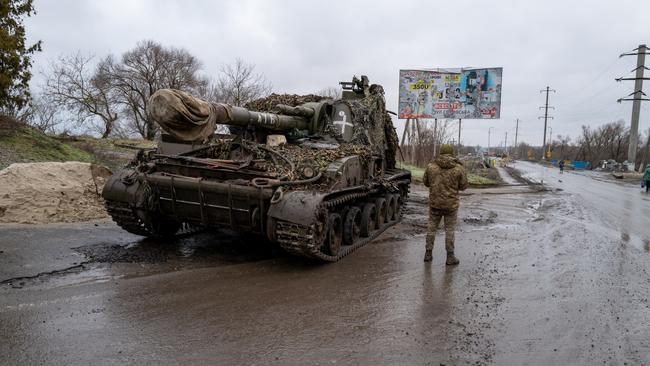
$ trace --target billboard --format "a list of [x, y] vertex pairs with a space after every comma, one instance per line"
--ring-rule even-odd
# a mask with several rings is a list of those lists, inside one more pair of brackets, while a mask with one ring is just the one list
[[436, 70], [400, 70], [399, 101], [399, 119], [417, 118], [421, 119], [436, 118], [463, 119], [500, 119], [502, 68], [487, 68], [477, 69]]

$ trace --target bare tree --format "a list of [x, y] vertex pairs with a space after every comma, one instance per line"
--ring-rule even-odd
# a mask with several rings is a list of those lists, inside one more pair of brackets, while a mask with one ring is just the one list
[[[515, 148], [516, 154], [516, 156], [520, 159], [535, 159], [536, 157], [535, 150], [532, 146], [525, 142], [519, 142]], [[541, 149], [540, 151], [540, 158], [541, 156]]]
[[577, 147], [578, 151], [576, 155], [578, 159], [590, 162], [593, 166], [597, 166], [601, 160], [613, 159], [620, 162], [626, 160], [629, 138], [629, 130], [622, 121], [605, 124], [594, 129], [588, 126], [582, 126], [582, 134], [577, 141]]
[[86, 56], [78, 53], [74, 55], [60, 57], [57, 62], [51, 63], [49, 72], [45, 75], [46, 81], [43, 94], [50, 102], [63, 107], [77, 116], [77, 122], [82, 123], [92, 120], [101, 122], [101, 134], [102, 138], [108, 137], [112, 131], [118, 117], [111, 91], [110, 79], [100, 73], [92, 68], [91, 63], [94, 56]]
[[51, 133], [55, 132], [56, 127], [63, 123], [62, 119], [56, 104], [49, 101], [45, 96], [39, 95], [33, 97], [27, 109], [26, 110], [23, 118], [26, 123], [44, 133]]
[[557, 135], [557, 140], [552, 141], [553, 150], [552, 157], [559, 159], [567, 159], [573, 150], [571, 144], [571, 139], [568, 135], [564, 136], [560, 135]]
[[211, 102], [220, 102], [219, 97], [220, 99], [220, 93], [217, 87], [215, 82], [211, 79], [207, 79], [207, 82], [203, 85], [199, 87], [194, 91], [198, 97], [204, 100]]
[[238, 58], [234, 64], [229, 64], [221, 66], [221, 74], [218, 79], [216, 85], [217, 97], [218, 101], [237, 106], [242, 106], [251, 101], [265, 96], [269, 94], [271, 90], [271, 85], [261, 73], [255, 73], [255, 65], [244, 61]]
[[184, 49], [166, 48], [151, 40], [141, 42], [133, 49], [123, 54], [120, 63], [115, 63], [112, 58], [106, 58], [103, 62], [103, 66], [98, 69], [110, 80], [115, 99], [123, 107], [122, 111], [130, 126], [144, 138], [152, 139], [157, 131], [158, 127], [146, 114], [149, 97], [157, 90], [163, 88], [181, 89], [193, 93], [197, 93], [207, 88], [208, 80], [198, 74], [201, 67], [200, 61]]
[[315, 94], [321, 96], [332, 99], [340, 99], [342, 94], [341, 89], [336, 87], [326, 87], [316, 92]]
[[[199, 74], [201, 66], [200, 61], [184, 49], [163, 46], [156, 42], [148, 40], [138, 43], [135, 48], [125, 53], [118, 59], [109, 54], [93, 66], [93, 57], [78, 54], [61, 58], [51, 65], [51, 70], [46, 75], [45, 97], [58, 108], [64, 107], [69, 111], [75, 113], [80, 123], [101, 121], [101, 136], [106, 137], [112, 133], [136, 133], [147, 139], [153, 139], [159, 127], [148, 116], [146, 112], [149, 98], [157, 89], [168, 88], [184, 90], [210, 101], [221, 101], [239, 106], [269, 93], [271, 87], [262, 74], [255, 72], [255, 66], [238, 59], [231, 65], [224, 65], [221, 70], [221, 74], [215, 84]], [[118, 112], [124, 122], [122, 126], [117, 126]]]
[[446, 120], [438, 120], [437, 128], [433, 121], [420, 120], [418, 124], [414, 120], [410, 127], [410, 131], [406, 131], [410, 136], [410, 143], [402, 149], [402, 155], [407, 162], [419, 166], [424, 166], [433, 160], [438, 154], [439, 149], [442, 144], [450, 143], [455, 131], [452, 121]]

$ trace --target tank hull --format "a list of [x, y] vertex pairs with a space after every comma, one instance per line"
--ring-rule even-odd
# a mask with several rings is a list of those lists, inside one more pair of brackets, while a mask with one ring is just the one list
[[[130, 233], [146, 236], [162, 236], [175, 235], [180, 229], [194, 230], [198, 227], [228, 228], [237, 231], [257, 235], [293, 254], [322, 261], [336, 261], [362, 246], [385, 230], [399, 221], [402, 206], [407, 200], [410, 181], [410, 172], [397, 169], [387, 171], [381, 180], [362, 180], [354, 182], [357, 172], [338, 162], [332, 165], [350, 174], [340, 176], [342, 181], [356, 184], [344, 184], [335, 189], [320, 191], [304, 189], [287, 190], [282, 187], [256, 187], [244, 184], [247, 180], [218, 180], [216, 176], [232, 178], [232, 172], [212, 172], [213, 177], [205, 177], [204, 168], [187, 166], [179, 167], [172, 164], [158, 166], [167, 169], [146, 174], [127, 169], [111, 177], [105, 186], [103, 194], [108, 211], [116, 223]], [[361, 214], [364, 206], [382, 199], [390, 206], [392, 198], [394, 215], [376, 208], [372, 221], [377, 223], [363, 235], [359, 234], [347, 242], [343, 240], [346, 215], [355, 207]], [[337, 216], [341, 218], [341, 231], [332, 235], [331, 218]], [[332, 245], [331, 235], [340, 236]], [[353, 231], [360, 228], [347, 228]]]

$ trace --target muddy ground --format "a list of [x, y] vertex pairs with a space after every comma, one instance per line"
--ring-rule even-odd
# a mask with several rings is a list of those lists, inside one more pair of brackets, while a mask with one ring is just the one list
[[207, 232], [164, 241], [147, 240], [124, 232], [108, 221], [46, 226], [0, 226], [0, 364], [99, 364], [114, 365], [133, 364], [350, 365], [439, 364], [449, 365], [650, 364], [650, 273], [650, 211], [648, 199], [638, 188], [597, 180], [587, 174], [558, 172], [524, 162], [515, 165], [529, 181], [544, 180], [544, 191], [537, 186], [513, 185], [467, 192], [462, 198], [457, 246], [460, 266], [445, 267], [442, 237], [437, 237], [433, 264], [422, 263], [426, 226], [426, 190], [415, 185], [402, 223], [386, 231], [378, 239], [335, 264], [322, 265], [304, 261], [230, 232]]

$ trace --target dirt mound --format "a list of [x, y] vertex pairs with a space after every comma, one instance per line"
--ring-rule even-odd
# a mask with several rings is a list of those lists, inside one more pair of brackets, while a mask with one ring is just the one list
[[13, 164], [0, 172], [0, 223], [15, 223], [38, 224], [61, 222], [74, 222], [107, 217], [101, 197], [101, 191], [106, 180], [111, 174], [109, 170], [101, 166], [78, 162], [48, 162], [44, 163], [33, 163]]

